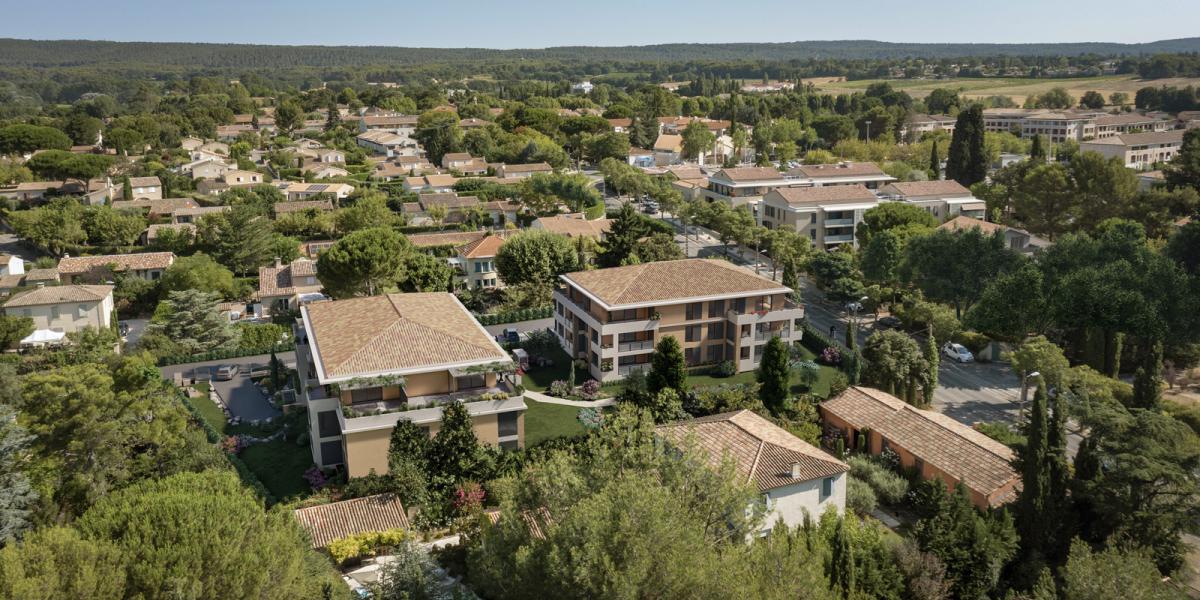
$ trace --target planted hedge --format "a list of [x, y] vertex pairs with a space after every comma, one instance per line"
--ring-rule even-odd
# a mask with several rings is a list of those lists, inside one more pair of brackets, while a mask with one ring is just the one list
[[[252, 489], [264, 502], [268, 506], [275, 504], [276, 500], [261, 481], [237, 455], [223, 452], [238, 474], [243, 483]], [[219, 443], [223, 436], [209, 423], [203, 417], [195, 406], [181, 389], [176, 388], [177, 396], [190, 414], [193, 422], [197, 424], [205, 433], [207, 440], [213, 444]]]
[[549, 305], [541, 307], [517, 310], [499, 313], [483, 314], [475, 314], [476, 319], [484, 326], [498, 325], [539, 319], [550, 318], [553, 314], [553, 307]]
[[220, 360], [267, 354], [271, 352], [285, 352], [295, 350], [295, 341], [275, 345], [274, 347], [254, 348], [241, 348], [229, 350], [212, 351], [205, 353], [190, 355], [166, 356], [158, 358], [158, 367], [196, 362]]

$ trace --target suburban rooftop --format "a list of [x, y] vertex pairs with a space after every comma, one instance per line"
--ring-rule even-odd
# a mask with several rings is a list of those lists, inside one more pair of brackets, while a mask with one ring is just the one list
[[662, 304], [700, 298], [773, 293], [787, 293], [791, 290], [771, 280], [723, 260], [713, 259], [682, 259], [576, 272], [560, 276], [565, 280], [609, 308]]

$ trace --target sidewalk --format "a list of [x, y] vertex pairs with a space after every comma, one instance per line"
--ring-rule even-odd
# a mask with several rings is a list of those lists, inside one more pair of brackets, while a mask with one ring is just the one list
[[611, 406], [616, 402], [614, 398], [608, 398], [592, 401], [577, 401], [553, 397], [537, 392], [528, 389], [524, 393], [524, 398], [544, 403], [568, 406], [579, 408], [599, 408]]

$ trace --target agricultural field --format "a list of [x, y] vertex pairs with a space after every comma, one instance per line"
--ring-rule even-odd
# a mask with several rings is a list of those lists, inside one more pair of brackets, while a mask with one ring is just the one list
[[1063, 87], [1077, 99], [1090, 90], [1098, 91], [1106, 97], [1114, 92], [1126, 92], [1132, 98], [1138, 89], [1149, 86], [1173, 86], [1200, 85], [1200, 78], [1180, 78], [1145, 80], [1133, 75], [1114, 75], [1101, 77], [1049, 79], [1035, 78], [961, 78], [939, 79], [878, 79], [847, 81], [841, 78], [817, 78], [803, 80], [813, 83], [820, 92], [831, 94], [861, 92], [873, 83], [886, 82], [896, 89], [905, 91], [916, 98], [922, 98], [935, 88], [959, 88], [966, 98], [982, 98], [995, 95], [1009, 96], [1019, 105], [1024, 103], [1026, 97], [1043, 93], [1056, 87]]

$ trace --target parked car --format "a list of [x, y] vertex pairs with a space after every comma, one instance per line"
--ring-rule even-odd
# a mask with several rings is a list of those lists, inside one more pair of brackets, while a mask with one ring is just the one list
[[231, 380], [238, 374], [240, 369], [238, 365], [221, 365], [216, 372], [216, 379], [224, 381]]
[[514, 328], [506, 328], [501, 333], [496, 336], [496, 341], [502, 343], [508, 343], [515, 344], [520, 342], [520, 333]]
[[890, 315], [879, 319], [877, 324], [878, 328], [884, 329], [897, 328], [903, 324], [900, 319]]
[[962, 345], [948, 341], [942, 348], [942, 352], [948, 357], [960, 363], [967, 363], [975, 361], [972, 353]]
[[659, 203], [651, 201], [644, 204], [643, 211], [648, 214], [654, 214], [659, 212]]

